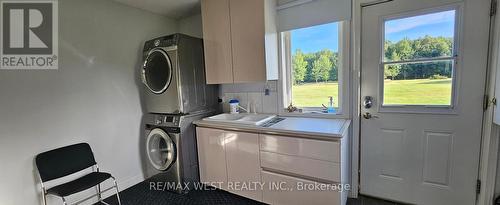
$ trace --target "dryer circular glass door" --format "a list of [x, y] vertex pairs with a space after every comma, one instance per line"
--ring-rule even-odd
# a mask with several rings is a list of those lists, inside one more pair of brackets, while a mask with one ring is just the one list
[[156, 94], [160, 94], [166, 91], [170, 85], [173, 73], [171, 61], [169, 57], [165, 51], [161, 49], [157, 48], [150, 51], [147, 56], [144, 62], [142, 72], [142, 81], [148, 88], [152, 92]]
[[148, 158], [151, 164], [154, 168], [158, 170], [163, 171], [167, 170], [176, 160], [177, 155], [176, 151], [176, 146], [169, 135], [163, 130], [159, 128], [154, 128], [149, 134], [147, 138], [147, 143], [146, 147]]

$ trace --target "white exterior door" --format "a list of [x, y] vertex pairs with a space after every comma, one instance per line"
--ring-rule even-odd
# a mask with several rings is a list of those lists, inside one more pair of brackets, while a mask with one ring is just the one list
[[[370, 6], [362, 8], [361, 79], [361, 176], [360, 193], [367, 195], [406, 203], [432, 205], [473, 204], [475, 203], [481, 137], [482, 107], [487, 61], [489, 17], [489, 0], [398, 0]], [[371, 107], [363, 103], [368, 95], [371, 99]]]

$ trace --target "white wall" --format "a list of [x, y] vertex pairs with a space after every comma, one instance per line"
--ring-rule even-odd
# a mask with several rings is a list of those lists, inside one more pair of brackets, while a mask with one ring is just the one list
[[179, 20], [178, 23], [179, 28], [179, 32], [182, 33], [196, 37], [201, 38], [202, 38], [203, 34], [202, 27], [202, 20], [201, 13], [199, 14], [193, 15]]
[[58, 70], [40, 70], [12, 71], [0, 70], [0, 204], [39, 204], [38, 185], [35, 180], [33, 159], [35, 154], [58, 147], [80, 142], [88, 142], [92, 147], [102, 171], [109, 171], [117, 177], [122, 189], [143, 179], [140, 156], [141, 117], [142, 111], [139, 95], [139, 85], [136, 73], [141, 58], [140, 53], [145, 40], [177, 31], [177, 23], [173, 20], [106, 0], [59, 0], [59, 30], [60, 62]]
[[[219, 95], [221, 99], [225, 102], [235, 98], [239, 100], [241, 106], [247, 107], [249, 103], [256, 106], [258, 113], [267, 113], [278, 114], [279, 109], [278, 104], [277, 81], [270, 81], [266, 82], [256, 83], [234, 84], [225, 84], [220, 86]], [[223, 112], [229, 112], [229, 107], [226, 102], [223, 107]], [[265, 95], [265, 89], [267, 88], [270, 90], [269, 95]]]

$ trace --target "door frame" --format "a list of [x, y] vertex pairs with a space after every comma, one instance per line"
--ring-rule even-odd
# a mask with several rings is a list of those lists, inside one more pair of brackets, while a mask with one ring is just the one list
[[[348, 197], [357, 198], [359, 194], [360, 174], [360, 142], [361, 98], [360, 94], [361, 82], [361, 29], [362, 9], [363, 5], [371, 3], [382, 3], [391, 1], [393, 0], [352, 0], [351, 40], [351, 66], [352, 64], [351, 73], [351, 86], [352, 90], [351, 101], [356, 106], [352, 106], [352, 133], [351, 174], [351, 189]], [[476, 204], [491, 204], [494, 196], [499, 147], [500, 136], [499, 138], [500, 131], [493, 124], [493, 106], [488, 106], [483, 113], [483, 121], [479, 164], [478, 171], [478, 179], [482, 181], [481, 186], [481, 190], [476, 199]], [[485, 92], [490, 96], [494, 96], [495, 76], [498, 68], [500, 73], [500, 64], [497, 69], [497, 63], [500, 59], [496, 59], [491, 56], [500, 55], [500, 38], [491, 38], [500, 35], [500, 20], [494, 20], [498, 17], [494, 16], [490, 21], [490, 43], [488, 63], [485, 87]], [[500, 9], [500, 4], [497, 8]], [[494, 29], [491, 29], [494, 24]]]
[[[481, 191], [477, 199], [477, 204], [492, 204], [495, 196], [496, 176], [498, 163], [499, 145], [500, 138], [499, 137], [500, 131], [497, 126], [494, 125], [493, 120], [495, 106], [491, 106], [489, 102], [495, 96], [496, 78], [496, 74], [500, 69], [500, 58], [498, 57], [500, 54], [500, 20], [498, 19], [498, 15], [493, 15], [490, 19], [490, 29], [488, 61], [487, 77], [485, 80], [485, 97], [487, 94], [487, 106], [483, 116], [483, 126], [479, 169], [479, 173], [478, 179], [482, 181], [481, 186]], [[496, 10], [500, 9], [500, 5], [496, 4], [496, 0], [492, 0], [492, 6], [496, 5]]]

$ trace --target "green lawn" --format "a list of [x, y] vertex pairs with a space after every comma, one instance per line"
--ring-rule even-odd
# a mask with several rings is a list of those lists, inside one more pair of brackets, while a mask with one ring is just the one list
[[335, 106], [338, 106], [337, 102], [338, 98], [338, 83], [307, 83], [309, 84], [295, 85], [292, 87], [293, 103], [295, 106], [302, 107], [321, 107], [321, 104], [328, 105], [329, 99], [329, 95], [334, 97]]
[[[430, 80], [428, 79], [420, 79], [416, 80], [386, 80], [384, 83], [384, 98], [385, 104], [401, 104], [424, 105], [449, 105], [451, 98], [451, 79]], [[333, 96], [335, 100], [335, 104], [337, 107], [338, 93], [338, 83], [308, 83], [310, 84], [294, 85], [292, 89], [293, 99], [294, 104], [300, 107], [318, 107], [322, 104], [328, 105], [328, 96]]]

